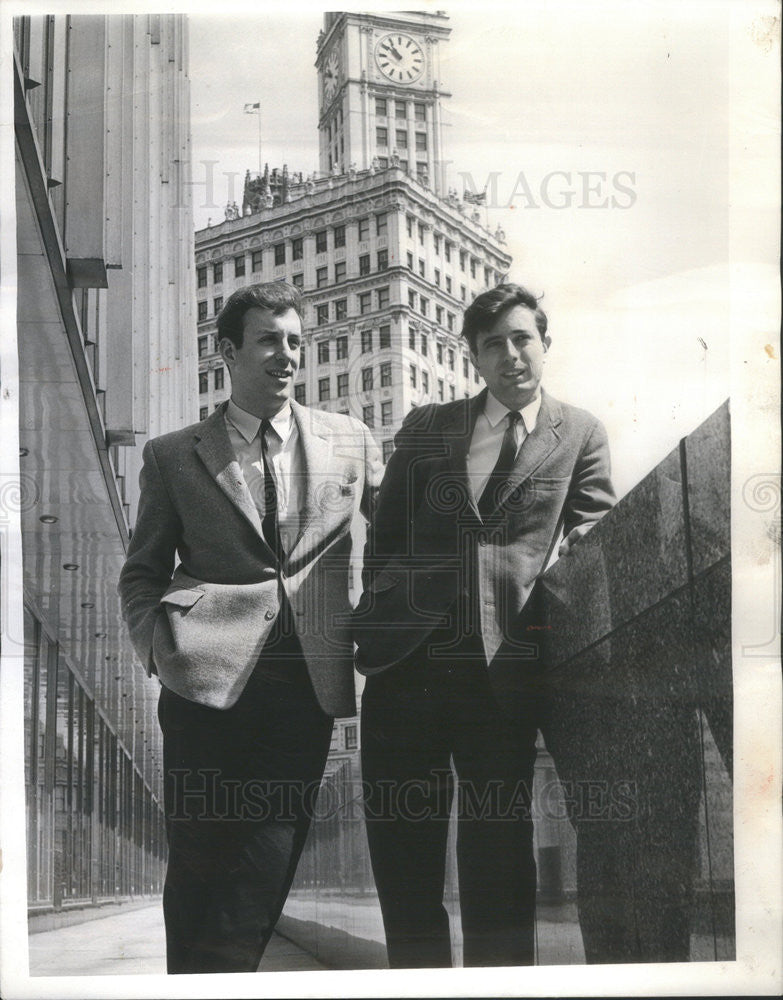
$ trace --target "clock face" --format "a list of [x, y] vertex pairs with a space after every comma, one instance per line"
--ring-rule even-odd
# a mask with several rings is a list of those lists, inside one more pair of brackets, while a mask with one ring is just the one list
[[391, 33], [381, 38], [376, 47], [375, 53], [378, 66], [382, 74], [392, 82], [404, 85], [415, 82], [422, 74], [425, 65], [424, 54], [420, 45], [409, 35], [402, 33]]
[[333, 51], [330, 55], [325, 65], [323, 77], [324, 83], [324, 94], [327, 101], [333, 97], [337, 89], [339, 81], [339, 62], [337, 53]]

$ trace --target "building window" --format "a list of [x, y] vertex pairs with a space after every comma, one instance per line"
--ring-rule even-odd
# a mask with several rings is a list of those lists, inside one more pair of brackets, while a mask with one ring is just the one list
[[490, 268], [486, 267], [484, 269], [484, 277], [485, 285], [489, 286], [491, 281], [492, 273]]
[[302, 290], [304, 286], [304, 277], [303, 273], [293, 274], [292, 280], [292, 284], [298, 289]]
[[452, 244], [448, 241], [444, 241], [444, 255], [446, 263], [451, 261], [451, 256]]
[[203, 288], [207, 286], [207, 270], [206, 266], [202, 266], [197, 268], [197, 288]]
[[426, 271], [425, 268], [425, 260], [419, 257], [418, 262], [418, 267], [419, 275], [423, 278], [425, 278]]
[[438, 256], [441, 251], [441, 236], [436, 233], [433, 237], [433, 241], [434, 251]]
[[327, 250], [327, 230], [322, 230], [315, 233], [316, 245], [316, 254], [325, 253]]
[[417, 132], [415, 135], [415, 148], [417, 152], [427, 151], [427, 137], [426, 133]]
[[361, 376], [362, 374], [362, 391], [371, 391], [373, 388], [373, 371], [372, 367], [362, 368]]
[[407, 116], [407, 103], [398, 99], [395, 103], [395, 118], [398, 120], [405, 120]]
[[345, 360], [348, 356], [348, 340], [347, 336], [338, 336], [336, 339], [336, 360]]
[[376, 224], [376, 235], [379, 237], [387, 235], [388, 229], [388, 218], [387, 213], [381, 213], [375, 216]]
[[392, 369], [391, 362], [382, 362], [380, 366], [380, 381], [381, 387], [387, 387], [392, 385]]
[[424, 245], [425, 228], [423, 224], [418, 224], [418, 237], [420, 245]]
[[398, 149], [407, 149], [408, 145], [408, 138], [407, 131], [401, 130], [396, 130], [396, 144]]
[[480, 380], [478, 371], [474, 368], [473, 375], [473, 379], [476, 384], [478, 384]]
[[306, 364], [306, 353], [304, 344], [300, 344], [299, 363], [299, 369], [304, 371]]
[[442, 306], [438, 305], [436, 307], [436, 322], [441, 326], [443, 322], [443, 313], [444, 311]]
[[436, 360], [438, 364], [443, 364], [443, 345], [439, 340], [436, 344]]
[[292, 240], [292, 260], [295, 261], [303, 259], [303, 238], [299, 237]]
[[387, 156], [377, 156], [378, 166], [378, 170], [383, 170], [387, 169], [389, 165]]
[[456, 397], [455, 387], [452, 383], [449, 386], [449, 395], [450, 401], [454, 401]]
[[422, 356], [427, 357], [428, 353], [428, 339], [426, 333], [422, 333], [420, 337], [420, 352]]
[[469, 362], [467, 357], [463, 357], [462, 362], [463, 373], [463, 377], [467, 379], [469, 376]]
[[475, 279], [476, 277], [476, 260], [473, 258], [471, 258], [470, 263], [470, 269], [471, 277]]
[[328, 267], [324, 266], [316, 269], [316, 287], [319, 289], [328, 286]]
[[444, 401], [444, 382], [442, 379], [438, 379], [438, 398], [440, 402]]
[[417, 367], [412, 363], [409, 367], [409, 372], [410, 384], [412, 388], [417, 388]]
[[286, 263], [285, 243], [279, 243], [274, 245], [274, 260], [275, 266], [280, 266]]
[[234, 265], [235, 277], [240, 277], [245, 275], [246, 263], [244, 254], [243, 254], [234, 258]]
[[359, 294], [359, 315], [365, 315], [371, 311], [371, 292], [364, 292]]
[[222, 283], [223, 277], [223, 266], [222, 262], [213, 264], [213, 280], [215, 284]]
[[381, 422], [382, 426], [387, 426], [391, 425], [393, 421], [392, 406], [392, 400], [388, 400], [381, 403]]
[[391, 347], [391, 329], [389, 325], [380, 326], [379, 335], [379, 348], [382, 349]]
[[344, 225], [340, 225], [335, 227], [333, 232], [334, 248], [343, 248], [346, 244], [346, 229]]
[[223, 306], [223, 296], [218, 296], [214, 298], [213, 304], [214, 314], [216, 317], [222, 308]]
[[327, 302], [316, 306], [316, 326], [322, 326], [328, 324], [329, 320], [329, 307]]
[[369, 239], [369, 230], [370, 222], [369, 217], [365, 217], [358, 220], [358, 238], [361, 243]]
[[452, 294], [452, 279], [450, 276], [446, 276], [445, 282], [447, 294]]
[[422, 372], [422, 390], [424, 394], [429, 394], [429, 376], [427, 372]]
[[377, 290], [377, 296], [378, 308], [379, 310], [387, 308], [389, 305], [389, 287], [385, 286]]
[[209, 352], [209, 339], [206, 335], [198, 338], [198, 357], [201, 358], [206, 356]]
[[410, 309], [415, 309], [416, 303], [416, 293], [412, 290], [408, 290], [408, 301]]
[[197, 308], [197, 317], [198, 321], [202, 321], [207, 319], [207, 305], [206, 301], [199, 301]]
[[335, 264], [335, 283], [340, 283], [345, 281], [346, 275], [346, 261], [340, 261]]
[[450, 333], [454, 331], [455, 317], [453, 313], [447, 311], [447, 327]]
[[321, 364], [329, 363], [330, 359], [330, 345], [329, 341], [320, 341], [318, 344], [318, 363]]
[[302, 405], [306, 405], [306, 387], [304, 383], [301, 383], [294, 386], [294, 397], [296, 402]]
[[406, 216], [406, 220], [407, 236], [413, 239], [414, 233], [414, 218], [411, 216]]
[[428, 300], [425, 296], [420, 296], [419, 310], [422, 315], [426, 317], [428, 313]]
[[208, 406], [204, 406], [199, 408], [199, 420], [202, 421], [206, 419], [208, 415], [209, 409], [208, 411]]
[[374, 404], [369, 404], [362, 407], [362, 420], [368, 428], [374, 428]]
[[449, 348], [447, 352], [447, 356], [448, 366], [449, 370], [454, 371], [455, 367], [455, 354], [453, 349]]
[[263, 250], [255, 250], [252, 252], [251, 263], [252, 271], [257, 272], [262, 270], [263, 258]]
[[387, 100], [385, 99], [376, 98], [375, 105], [375, 112], [377, 116], [382, 117], [387, 117]]
[[208, 372], [204, 371], [199, 373], [199, 394], [204, 394], [208, 392]]
[[373, 347], [373, 338], [372, 329], [361, 331], [361, 353], [368, 353], [372, 351]]
[[376, 144], [380, 147], [387, 147], [388, 143], [388, 129], [385, 127], [376, 127]]
[[347, 298], [335, 300], [335, 321], [341, 321], [347, 318]]
[[412, 271], [414, 263], [414, 258], [412, 252], [407, 252], [407, 265], [408, 269]]
[[460, 270], [465, 271], [467, 258], [467, 254], [465, 250], [460, 250], [459, 255], [459, 262]]
[[388, 462], [394, 450], [394, 443], [393, 439], [389, 439], [382, 442], [382, 456], [384, 464]]
[[416, 335], [415, 330], [411, 329], [409, 332], [409, 349], [415, 351], [416, 349]]
[[464, 285], [460, 285], [460, 297], [463, 302], [466, 301], [466, 289]]
[[330, 398], [330, 377], [326, 377], [318, 380], [319, 402], [328, 401]]
[[415, 121], [421, 122], [426, 121], [426, 107], [424, 103], [418, 102], [414, 102], [414, 117]]
[[439, 269], [434, 269], [434, 278], [435, 284], [439, 287], [441, 283], [441, 273]]
[[377, 256], [377, 270], [380, 271], [386, 270], [388, 267], [388, 250], [383, 249], [378, 251]]
[[341, 373], [337, 375], [337, 398], [348, 396], [348, 373]]
[[219, 367], [214, 370], [214, 380], [213, 382], [215, 390], [222, 390], [224, 387], [224, 371], [225, 371], [223, 367]]
[[364, 254], [359, 257], [359, 274], [362, 276], [370, 274], [371, 268], [370, 254]]

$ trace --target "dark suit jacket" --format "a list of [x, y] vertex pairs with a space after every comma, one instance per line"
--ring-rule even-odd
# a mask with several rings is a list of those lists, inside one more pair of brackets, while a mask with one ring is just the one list
[[[276, 556], [262, 535], [261, 521], [230, 444], [222, 405], [205, 421], [150, 441], [145, 445], [138, 516], [119, 584], [123, 611], [137, 653], [149, 673], [157, 672], [164, 685], [187, 699], [219, 708], [229, 708], [238, 698], [281, 610]], [[315, 692], [322, 709], [333, 716], [355, 714], [348, 594], [352, 523], [360, 508], [366, 517], [382, 470], [377, 448], [368, 429], [352, 417], [309, 409], [291, 402], [304, 455], [305, 485], [300, 535], [283, 561], [281, 578]]]
[[567, 533], [578, 525], [597, 521], [614, 503], [607, 441], [603, 425], [586, 411], [561, 403], [544, 392], [536, 427], [523, 442], [510, 478], [505, 500], [494, 516], [482, 521], [467, 475], [467, 455], [475, 422], [484, 405], [486, 389], [479, 396], [442, 405], [426, 405], [410, 412], [397, 436], [378, 499], [374, 523], [365, 548], [364, 592], [354, 615], [358, 670], [370, 675], [406, 658], [447, 619], [446, 613], [459, 599], [473, 601], [480, 617], [480, 631], [487, 663], [524, 653], [524, 638], [517, 627], [536, 578], [543, 568], [560, 529]]

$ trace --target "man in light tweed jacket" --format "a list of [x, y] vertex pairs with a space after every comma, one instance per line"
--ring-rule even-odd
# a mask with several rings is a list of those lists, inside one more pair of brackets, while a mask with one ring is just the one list
[[285, 900], [303, 844], [330, 742], [334, 717], [355, 714], [348, 589], [352, 523], [360, 510], [366, 515], [381, 469], [377, 448], [367, 428], [352, 417], [308, 409], [289, 399], [301, 352], [302, 304], [297, 288], [278, 282], [242, 288], [230, 297], [218, 319], [219, 348], [231, 374], [232, 398], [202, 422], [146, 443], [138, 516], [120, 582], [123, 611], [140, 661], [161, 680], [159, 715], [164, 741], [165, 796], [169, 857], [164, 900], [168, 972], [255, 971]]

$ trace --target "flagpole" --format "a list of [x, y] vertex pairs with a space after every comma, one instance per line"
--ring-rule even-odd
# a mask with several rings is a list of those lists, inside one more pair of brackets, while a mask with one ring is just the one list
[[258, 151], [259, 173], [259, 177], [262, 173], [262, 137], [261, 122], [260, 101], [257, 113], [258, 123]]

